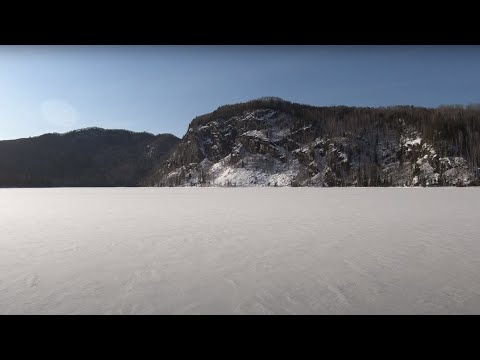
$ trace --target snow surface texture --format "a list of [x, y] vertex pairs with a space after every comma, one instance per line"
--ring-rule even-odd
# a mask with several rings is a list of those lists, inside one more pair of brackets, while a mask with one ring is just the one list
[[331, 314], [480, 314], [480, 225], [478, 221], [480, 206], [480, 192], [474, 188], [256, 188], [128, 188], [92, 189], [0, 189], [0, 314]]

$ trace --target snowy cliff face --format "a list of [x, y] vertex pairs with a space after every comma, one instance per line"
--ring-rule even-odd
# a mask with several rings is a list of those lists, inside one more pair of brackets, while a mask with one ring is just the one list
[[[394, 112], [387, 119], [367, 120], [357, 123], [353, 114], [347, 122], [343, 109], [323, 108], [319, 110], [307, 106], [310, 116], [302, 114], [303, 105], [285, 103], [281, 105], [280, 100], [267, 98], [245, 108], [226, 110], [217, 114], [213, 113], [198, 118], [191, 123], [187, 132], [172, 154], [151, 180], [151, 185], [158, 186], [378, 186], [463, 186], [474, 185], [477, 181], [475, 169], [464, 157], [454, 155], [454, 144], [446, 148], [426, 139], [415, 126], [415, 122], [397, 118]], [[370, 110], [366, 110], [358, 116], [366, 117]]]

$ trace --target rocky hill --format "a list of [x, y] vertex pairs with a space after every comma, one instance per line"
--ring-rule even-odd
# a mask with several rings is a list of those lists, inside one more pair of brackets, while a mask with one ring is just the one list
[[338, 106], [332, 107], [316, 107], [288, 102], [278, 98], [262, 98], [250, 102], [224, 106], [211, 113], [195, 118], [190, 124], [187, 132], [166, 160], [141, 184], [149, 186], [387, 186], [470, 186], [480, 184], [480, 109], [475, 106], [449, 106], [432, 109], [407, 106], [380, 108], [365, 108]]
[[433, 109], [407, 106], [381, 108], [337, 107], [317, 107], [293, 103], [274, 97], [267, 97], [244, 103], [222, 106], [213, 112], [193, 119], [182, 139], [170, 134], [157, 135], [120, 130], [108, 130], [97, 128], [82, 129], [63, 134], [49, 134], [26, 139], [0, 141], [0, 187], [109, 186], [385, 186], [472, 186], [480, 184], [480, 107], [448, 106]]

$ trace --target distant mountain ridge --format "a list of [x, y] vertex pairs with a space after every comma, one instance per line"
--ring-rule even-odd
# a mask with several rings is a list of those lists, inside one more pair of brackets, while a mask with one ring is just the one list
[[446, 106], [435, 108], [400, 106], [377, 108], [338, 106], [322, 107], [294, 103], [275, 97], [264, 97], [243, 103], [222, 106], [213, 112], [193, 118], [182, 140], [171, 134], [154, 135], [146, 132], [92, 128], [76, 130], [63, 134], [46, 134], [38, 137], [0, 141], [0, 187], [101, 186], [396, 186], [475, 186], [480, 184], [480, 106]]
[[0, 187], [64, 187], [87, 186], [138, 186], [143, 179], [151, 174], [167, 155], [179, 139], [172, 134], [161, 134], [156, 136], [149, 133], [138, 133], [126, 130], [108, 130], [94, 127], [71, 131], [63, 134], [55, 133], [21, 139], [0, 141]]

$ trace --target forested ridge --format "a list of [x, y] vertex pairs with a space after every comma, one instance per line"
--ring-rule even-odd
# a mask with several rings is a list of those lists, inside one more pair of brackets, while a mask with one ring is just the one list
[[61, 134], [47, 134], [37, 137], [4, 141], [0, 141], [0, 187], [112, 186], [474, 186], [480, 184], [480, 105], [454, 105], [431, 108], [408, 106], [380, 107], [376, 108], [339, 106], [320, 107], [294, 103], [277, 98], [267, 97], [243, 103], [222, 106], [211, 113], [199, 116], [192, 120], [185, 135], [180, 139], [170, 134], [155, 135], [124, 130], [108, 130], [97, 128], [88, 128]]
[[108, 130], [97, 128], [88, 128], [61, 134], [47, 134], [37, 137], [4, 141], [0, 141], [0, 187], [64, 187], [87, 186], [137, 186], [144, 177], [149, 176], [157, 164], [163, 159], [178, 140], [175, 136], [169, 134], [155, 135], [147, 133], [138, 133], [122, 130]]
[[476, 105], [465, 106], [455, 105], [432, 108], [408, 106], [397, 106], [376, 108], [339, 106], [319, 107], [293, 103], [276, 98], [263, 98], [244, 103], [223, 106], [209, 114], [199, 116], [192, 121], [187, 132], [170, 158], [164, 163], [163, 168], [149, 181], [153, 185], [162, 186], [195, 185], [248, 185], [339, 186], [432, 186], [454, 185], [458, 186], [477, 185], [479, 178], [480, 150], [480, 107]]

